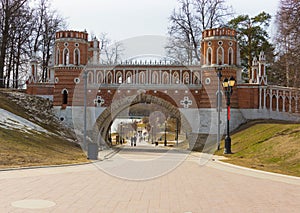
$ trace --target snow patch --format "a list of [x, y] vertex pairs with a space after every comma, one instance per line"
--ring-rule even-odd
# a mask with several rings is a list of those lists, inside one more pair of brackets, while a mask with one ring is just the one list
[[28, 120], [14, 114], [10, 112], [0, 108], [0, 127], [7, 129], [10, 129], [23, 131], [28, 133], [33, 130], [35, 131], [48, 133], [48, 131], [40, 126], [35, 124]]

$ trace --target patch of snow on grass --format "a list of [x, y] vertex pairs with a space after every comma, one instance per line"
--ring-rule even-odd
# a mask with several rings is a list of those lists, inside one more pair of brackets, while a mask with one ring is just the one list
[[33, 130], [35, 131], [48, 133], [48, 131], [40, 126], [35, 124], [28, 120], [14, 114], [10, 112], [0, 108], [0, 127], [8, 129], [15, 129], [23, 131], [28, 132], [28, 130]]

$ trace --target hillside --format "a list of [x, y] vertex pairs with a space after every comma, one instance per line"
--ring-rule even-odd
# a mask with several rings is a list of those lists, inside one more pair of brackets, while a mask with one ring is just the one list
[[82, 162], [87, 162], [86, 157], [80, 147], [76, 142], [76, 138], [73, 132], [69, 129], [63, 126], [53, 115], [51, 102], [42, 98], [30, 96], [20, 92], [7, 90], [0, 90], [0, 168], [46, 165], [67, 164]]
[[[264, 121], [252, 121], [240, 127], [238, 131], [231, 135], [232, 143], [232, 152], [235, 154], [229, 155], [224, 155], [228, 158], [227, 162], [251, 168], [297, 176], [300, 176], [300, 124], [287, 123], [276, 121]], [[224, 139], [221, 143], [221, 150], [216, 153], [223, 156]]]

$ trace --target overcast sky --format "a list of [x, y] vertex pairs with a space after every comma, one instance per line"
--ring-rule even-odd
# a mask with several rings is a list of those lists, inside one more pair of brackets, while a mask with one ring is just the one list
[[[59, 11], [62, 16], [67, 18], [67, 22], [69, 23], [69, 29], [80, 30], [80, 31], [85, 29], [90, 33], [98, 35], [102, 32], [106, 32], [114, 40], [121, 40], [136, 36], [147, 35], [160, 35], [164, 36], [167, 34], [168, 18], [177, 4], [177, 0], [67, 0], [53, 0], [52, 6]], [[248, 14], [252, 17], [263, 11], [274, 15], [277, 9], [279, 0], [227, 0], [228, 5], [231, 5], [237, 14]]]

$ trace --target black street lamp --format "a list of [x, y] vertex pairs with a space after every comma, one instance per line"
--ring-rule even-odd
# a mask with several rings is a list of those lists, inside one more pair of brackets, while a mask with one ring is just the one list
[[230, 118], [230, 98], [233, 92], [233, 87], [235, 83], [235, 79], [231, 76], [229, 79], [225, 78], [222, 84], [225, 90], [225, 94], [227, 99], [226, 103], [227, 107], [227, 134], [225, 138], [224, 154], [232, 154], [231, 149], [231, 142], [229, 126]]
[[165, 121], [165, 133], [164, 146], [167, 146], [167, 140], [166, 135], [167, 125], [167, 121]]
[[154, 135], [153, 130], [154, 132], [154, 126], [151, 126], [152, 134], [152, 139], [151, 137], [152, 141], [152, 144], [154, 144]]
[[123, 122], [121, 122], [120, 125], [120, 144], [122, 144], [123, 140]]

